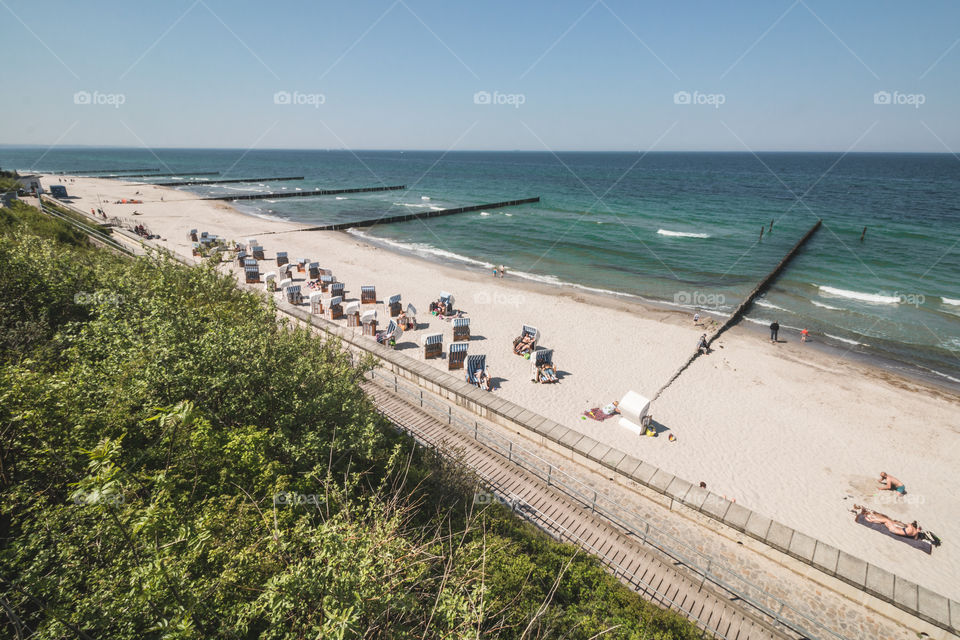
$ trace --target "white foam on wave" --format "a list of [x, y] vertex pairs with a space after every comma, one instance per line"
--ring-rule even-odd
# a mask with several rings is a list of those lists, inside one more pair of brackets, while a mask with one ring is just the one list
[[960, 306], [960, 299], [954, 299], [945, 297], [941, 297], [941, 301], [945, 304], [955, 306]]
[[864, 344], [857, 341], [845, 338], [827, 333], [824, 333], [825, 336], [830, 338], [836, 340], [849, 344], [856, 346]]
[[395, 202], [391, 204], [395, 206], [414, 207], [429, 207], [430, 205], [419, 203], [405, 203]]
[[843, 309], [819, 302], [815, 300], [809, 300], [815, 306], [831, 310], [838, 310], [842, 311]]
[[788, 311], [781, 307], [771, 303], [770, 303], [765, 300], [759, 299], [755, 301], [755, 305], [765, 308], [773, 309], [783, 311]]
[[487, 216], [491, 215], [487, 212], [484, 211], [480, 212], [480, 216]]
[[931, 368], [920, 366], [922, 365], [916, 365], [921, 368], [936, 375], [944, 378], [952, 382], [956, 383], [960, 383], [960, 379], [954, 377]]
[[663, 229], [659, 229], [657, 232], [658, 235], [662, 235], [670, 237], [682, 237], [699, 238], [703, 239], [711, 237], [709, 234], [701, 233], [684, 232], [672, 231]]
[[817, 285], [821, 294], [826, 294], [830, 296], [842, 297], [876, 304], [899, 304], [900, 298], [896, 296], [887, 296], [879, 294], [874, 294], [845, 290], [827, 286]]
[[336, 196], [335, 199], [338, 200], [344, 200], [348, 198], [341, 196], [340, 196]]
[[421, 196], [421, 200], [427, 201], [431, 200], [431, 198], [427, 196]]
[[277, 202], [278, 201], [274, 200], [265, 199], [264, 202], [272, 204]]
[[445, 208], [443, 207], [439, 207], [430, 205], [432, 206], [428, 207], [432, 210], [442, 210]]

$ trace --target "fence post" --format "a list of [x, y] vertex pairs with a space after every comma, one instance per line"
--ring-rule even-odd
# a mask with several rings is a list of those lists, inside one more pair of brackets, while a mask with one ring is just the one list
[[420, 406], [422, 409], [423, 405], [423, 392], [421, 389], [419, 393], [420, 401]]
[[552, 476], [552, 465], [548, 465], [548, 477], [547, 479], [548, 487], [551, 486]]
[[478, 421], [475, 421], [475, 440], [478, 440]]
[[395, 383], [394, 385], [395, 389], [395, 393], [398, 393], [398, 378], [395, 374], [394, 379], [395, 377]]
[[595, 514], [596, 508], [597, 493], [595, 490], [594, 492], [593, 501], [591, 509]]
[[448, 405], [448, 424], [452, 424], [452, 407]]
[[511, 441], [509, 442], [508, 455], [508, 460], [512, 461], [512, 452], [513, 442]]

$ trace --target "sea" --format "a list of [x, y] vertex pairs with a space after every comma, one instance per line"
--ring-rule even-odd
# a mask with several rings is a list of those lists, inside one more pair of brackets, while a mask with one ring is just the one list
[[[952, 154], [852, 153], [530, 152], [62, 148], [0, 147], [0, 168], [110, 176], [118, 169], [157, 170], [172, 176], [128, 179], [149, 183], [192, 179], [194, 184], [177, 188], [206, 197], [401, 185], [402, 190], [323, 196], [234, 201], [235, 208], [254, 216], [313, 224], [363, 220], [539, 196], [540, 203], [367, 227], [350, 233], [389, 249], [480, 271], [504, 264], [509, 275], [552, 285], [727, 316], [818, 219], [823, 225], [742, 320], [762, 328], [777, 320], [783, 337], [807, 328], [813, 340], [853, 357], [864, 356], [953, 387], [960, 383], [960, 158]], [[250, 182], [216, 185], [209, 180], [256, 177]], [[304, 176], [302, 180], [271, 182], [270, 177]], [[193, 174], [218, 170], [214, 177]]]

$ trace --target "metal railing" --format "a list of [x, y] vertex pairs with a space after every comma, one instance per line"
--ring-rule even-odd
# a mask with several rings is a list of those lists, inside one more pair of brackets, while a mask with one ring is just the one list
[[[512, 513], [523, 518], [555, 539], [561, 542], [567, 541], [580, 547], [595, 557], [612, 571], [614, 576], [627, 582], [637, 590], [651, 599], [679, 612], [696, 622], [703, 631], [723, 640], [731, 640], [728, 636], [697, 614], [693, 609], [670, 597], [669, 593], [660, 589], [606, 554], [585, 539], [546, 514], [515, 495], [507, 492], [489, 475], [479, 470], [471, 470], [482, 486], [499, 497], [501, 501], [510, 507]], [[400, 417], [382, 409], [378, 409], [398, 430], [408, 435], [419, 445], [433, 450], [455, 463], [457, 459], [443, 448], [443, 444], [432, 441], [406, 425]]]
[[734, 570], [646, 520], [638, 514], [541, 457], [525, 446], [483, 425], [477, 419], [465, 418], [454, 411], [452, 405], [435, 401], [424, 394], [424, 390], [394, 374], [373, 370], [369, 374], [372, 380], [380, 379], [397, 394], [405, 394], [421, 407], [429, 407], [445, 416], [448, 424], [456, 427], [474, 439], [542, 480], [637, 538], [643, 543], [652, 546], [692, 572], [704, 582], [709, 582], [728, 592], [778, 625], [808, 638], [816, 638], [806, 627], [817, 629], [827, 636], [840, 640], [849, 640], [815, 619], [745, 578]]

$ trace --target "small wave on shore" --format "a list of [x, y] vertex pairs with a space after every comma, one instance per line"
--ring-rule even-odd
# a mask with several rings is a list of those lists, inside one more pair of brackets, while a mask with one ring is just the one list
[[657, 234], [670, 237], [678, 237], [701, 238], [701, 239], [710, 238], [710, 234], [701, 233], [683, 232], [673, 231], [662, 229], [658, 229]]
[[953, 306], [960, 306], [960, 299], [954, 299], [945, 297], [941, 297], [941, 301], [945, 304]]
[[814, 306], [826, 309], [831, 310], [843, 311], [843, 309], [819, 302], [815, 300], [809, 300]]
[[776, 305], [766, 301], [767, 300], [759, 299], [755, 301], [755, 305], [765, 308], [787, 312], [787, 310], [782, 307]]
[[864, 345], [863, 344], [855, 340], [845, 338], [824, 332], [824, 336], [838, 341], [856, 346]]
[[841, 297], [876, 304], [899, 304], [900, 298], [896, 296], [889, 296], [878, 294], [874, 294], [845, 290], [827, 286], [817, 285], [821, 295], [826, 294], [829, 296]]

